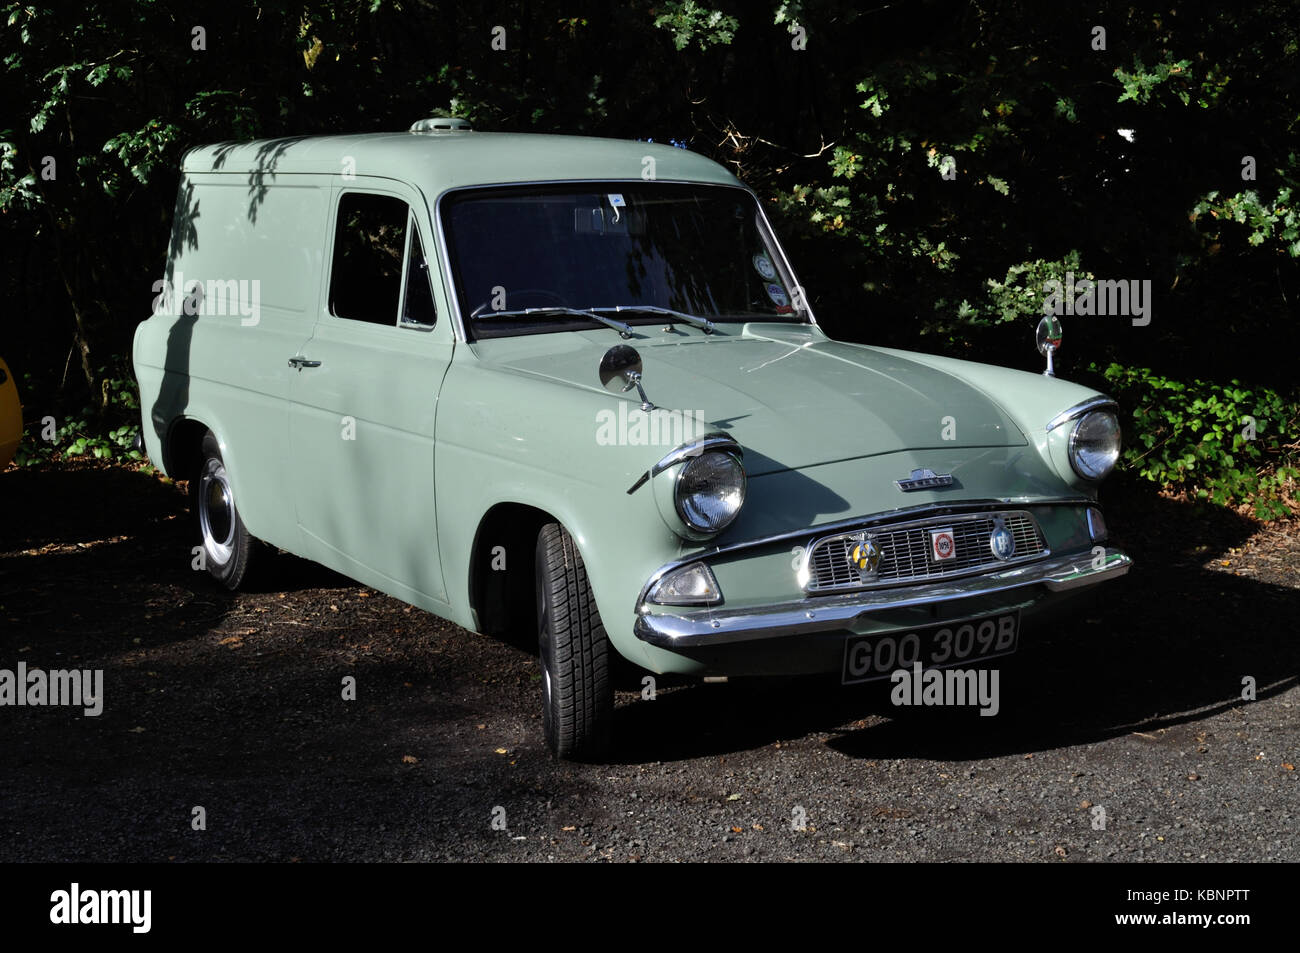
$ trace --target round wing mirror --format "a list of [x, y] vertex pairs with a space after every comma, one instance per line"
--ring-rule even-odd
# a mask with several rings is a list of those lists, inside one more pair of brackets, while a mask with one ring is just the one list
[[635, 387], [641, 399], [643, 410], [648, 411], [654, 409], [654, 405], [649, 402], [641, 385], [642, 363], [639, 353], [635, 348], [627, 345], [616, 345], [605, 352], [601, 359], [599, 367], [599, 376], [602, 386], [614, 393], [624, 393]]
[[599, 375], [602, 386], [616, 393], [626, 392], [633, 387], [642, 370], [642, 362], [639, 354], [635, 348], [625, 345], [616, 345], [604, 353], [599, 366]]
[[1060, 320], [1054, 315], [1049, 314], [1043, 316], [1037, 327], [1036, 334], [1037, 350], [1047, 357], [1047, 366], [1044, 372], [1045, 376], [1055, 376], [1053, 362], [1053, 355], [1060, 347], [1062, 341], [1063, 331]]

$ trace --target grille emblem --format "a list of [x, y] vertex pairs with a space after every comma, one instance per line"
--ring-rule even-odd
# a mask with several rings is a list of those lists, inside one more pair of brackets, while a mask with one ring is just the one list
[[998, 519], [991, 534], [989, 542], [991, 552], [998, 559], [1004, 561], [1013, 558], [1015, 551], [1015, 540], [1012, 532], [1008, 529], [1003, 521]]
[[954, 534], [952, 528], [930, 530], [932, 558], [936, 561], [943, 561], [955, 558], [956, 554]]
[[864, 581], [876, 572], [883, 557], [883, 552], [876, 542], [864, 532], [855, 537], [855, 544], [849, 552], [849, 560], [852, 566], [858, 571], [860, 578]]
[[910, 492], [922, 489], [951, 486], [954, 480], [951, 474], [936, 474], [932, 469], [925, 468], [912, 470], [909, 478], [894, 481], [896, 485], [902, 492]]

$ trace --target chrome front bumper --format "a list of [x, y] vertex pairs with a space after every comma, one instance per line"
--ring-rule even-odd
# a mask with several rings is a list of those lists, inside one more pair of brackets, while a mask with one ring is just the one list
[[643, 641], [659, 647], [674, 649], [715, 645], [850, 628], [858, 617], [885, 610], [918, 606], [986, 595], [1041, 584], [1052, 593], [1073, 590], [1125, 575], [1133, 561], [1119, 549], [1107, 548], [1104, 555], [1087, 553], [1055, 557], [998, 571], [948, 582], [807, 598], [799, 601], [749, 608], [682, 608], [643, 604], [638, 611], [633, 633]]

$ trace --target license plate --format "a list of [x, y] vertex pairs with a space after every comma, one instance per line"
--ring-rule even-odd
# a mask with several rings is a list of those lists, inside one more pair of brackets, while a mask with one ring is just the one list
[[945, 668], [969, 662], [1010, 654], [1016, 652], [1021, 614], [1017, 611], [918, 628], [911, 631], [851, 637], [846, 640], [842, 679], [844, 685], [886, 678], [899, 669], [911, 669], [918, 660], [924, 668]]

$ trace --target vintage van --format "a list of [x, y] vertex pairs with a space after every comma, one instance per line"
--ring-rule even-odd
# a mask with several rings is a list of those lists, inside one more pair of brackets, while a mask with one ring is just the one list
[[[1120, 452], [1115, 404], [1103, 395], [1053, 376], [830, 340], [822, 331], [755, 195], [720, 165], [683, 149], [633, 141], [474, 132], [457, 120], [424, 120], [407, 132], [213, 144], [185, 154], [165, 270], [133, 344], [147, 453], [168, 475], [190, 481], [196, 548], [217, 582], [238, 588], [269, 543], [481, 633], [537, 632], [541, 662], [545, 737], [560, 757], [599, 757], [613, 724], [612, 652], [653, 673], [712, 675], [834, 673], [845, 683], [888, 677], [897, 667], [978, 665], [1014, 650], [1036, 614], [1070, 594], [1127, 572], [1131, 560], [1109, 543], [1096, 492]], [[1042, 350], [1059, 346], [1059, 328], [1046, 321]]]

